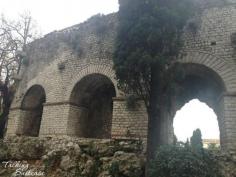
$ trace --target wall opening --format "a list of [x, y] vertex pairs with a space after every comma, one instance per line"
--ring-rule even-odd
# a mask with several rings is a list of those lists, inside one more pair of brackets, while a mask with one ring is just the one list
[[22, 125], [22, 130], [21, 134], [27, 136], [33, 136], [35, 137], [39, 135], [39, 133], [41, 122], [43, 111], [43, 103], [45, 103], [46, 99], [46, 95], [44, 90], [42, 86], [38, 85], [34, 85], [27, 91], [25, 95], [21, 105], [22, 113], [22, 121], [23, 127]]
[[174, 129], [174, 133], [178, 140], [179, 141], [186, 142], [187, 138], [189, 141], [192, 135], [193, 131], [199, 128], [201, 130], [202, 134], [203, 143], [206, 148], [211, 144], [214, 144], [215, 146], [219, 146], [219, 127], [217, 119], [217, 115], [215, 114], [214, 110], [210, 108], [207, 104], [201, 102], [197, 99], [193, 99], [184, 105], [181, 109], [176, 112], [173, 123]]
[[74, 136], [88, 138], [111, 138], [111, 128], [112, 118], [113, 102], [112, 98], [116, 96], [115, 89], [113, 84], [109, 78], [103, 75], [99, 74], [90, 74], [81, 79], [75, 86], [71, 94], [70, 101], [71, 106], [70, 109], [68, 127], [68, 134]]
[[[223, 81], [219, 75], [213, 70], [205, 66], [200, 64], [188, 63], [186, 64], [180, 63], [176, 65], [177, 69], [173, 68], [177, 72], [172, 75], [177, 77], [173, 80], [175, 88], [173, 92], [163, 91], [162, 95], [164, 95], [167, 101], [161, 105], [160, 110], [159, 119], [152, 120], [151, 125], [153, 126], [149, 130], [149, 138], [148, 142], [149, 150], [149, 156], [152, 157], [157, 149], [160, 145], [173, 143], [174, 137], [174, 131], [173, 127], [174, 117], [177, 111], [181, 109], [185, 104], [194, 99], [198, 99], [199, 101], [204, 103], [213, 110], [217, 117], [219, 127], [220, 139], [220, 145], [223, 150], [227, 142], [225, 141], [226, 131], [224, 125], [224, 101], [222, 96], [226, 89]], [[183, 130], [189, 124], [184, 123], [182, 126]], [[202, 123], [207, 123], [204, 119]]]
[[[188, 131], [189, 126], [194, 126], [191, 128], [200, 128], [202, 132], [204, 139], [220, 139], [221, 144], [224, 135], [223, 122], [224, 115], [223, 110], [222, 94], [224, 93], [225, 89], [224, 83], [217, 73], [205, 66], [197, 64], [181, 64], [184, 72], [184, 76], [180, 82], [178, 83], [181, 88], [181, 90], [176, 97], [176, 107], [174, 108], [174, 112], [177, 118], [172, 119], [172, 124], [174, 121], [174, 126], [176, 126], [177, 121], [183, 121], [181, 127], [183, 131]], [[178, 118], [184, 110], [186, 111], [184, 118]], [[211, 129], [214, 129], [216, 135], [211, 135]], [[186, 137], [190, 135], [191, 136], [190, 132], [186, 132]], [[184, 140], [182, 136], [179, 140]], [[186, 118], [186, 122], [182, 120]], [[177, 111], [181, 109], [178, 113]], [[174, 131], [178, 131], [177, 129]]]

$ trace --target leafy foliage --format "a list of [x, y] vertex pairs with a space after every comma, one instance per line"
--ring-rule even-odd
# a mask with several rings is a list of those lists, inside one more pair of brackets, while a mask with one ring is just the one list
[[[63, 39], [63, 42], [67, 43], [79, 57], [82, 57], [84, 54], [84, 50], [82, 46], [83, 46], [84, 38], [87, 38], [83, 35], [85, 35], [83, 31], [88, 31], [86, 30], [92, 31], [93, 34], [97, 34], [96, 35], [99, 40], [98, 39], [97, 43], [100, 44], [103, 37], [107, 34], [106, 32], [111, 28], [110, 23], [106, 20], [105, 16], [101, 14], [98, 14], [91, 17], [86, 21], [83, 23], [88, 23], [91, 25], [82, 25], [84, 29], [82, 30], [75, 30], [71, 33], [65, 35]], [[90, 44], [90, 49], [92, 46], [92, 44]], [[75, 27], [76, 29], [76, 26]]]
[[119, 177], [120, 176], [119, 171], [119, 166], [118, 162], [113, 162], [110, 167], [109, 170], [109, 174], [113, 177]]
[[136, 101], [137, 99], [135, 95], [128, 95], [126, 99], [126, 104], [127, 108], [132, 109], [134, 109], [135, 108], [137, 104]]
[[189, 19], [195, 14], [195, 7], [191, 0], [120, 0], [120, 9], [118, 13], [119, 26], [113, 60], [114, 62], [114, 66], [119, 86], [126, 93], [130, 93], [134, 94], [143, 100], [147, 109], [149, 122], [148, 143], [148, 158], [150, 158], [150, 154], [155, 151], [154, 149], [163, 143], [161, 136], [161, 128], [160, 128], [162, 116], [165, 116], [167, 111], [171, 112], [172, 101], [176, 85], [171, 81], [175, 79], [176, 70], [180, 67], [173, 67], [176, 63], [176, 59], [180, 55], [183, 44], [182, 37], [184, 27]]
[[190, 22], [189, 20], [187, 27], [188, 25], [188, 28], [190, 31], [191, 32], [194, 34], [196, 34], [197, 31], [199, 27], [198, 25], [200, 24], [195, 20], [191, 20]]
[[210, 143], [207, 148], [208, 150], [213, 151], [217, 151], [215, 152], [220, 151], [220, 147], [218, 146], [214, 143]]
[[222, 177], [222, 176], [219, 170], [220, 169], [217, 160], [211, 152], [207, 150], [202, 149], [202, 151], [196, 151], [187, 145], [186, 146], [180, 145], [170, 145], [166, 146], [163, 146], [159, 148], [155, 157], [150, 166], [150, 168], [149, 173], [150, 177], [191, 177], [189, 176], [198, 177]]
[[73, 50], [74, 52], [75, 50], [75, 52], [80, 58], [83, 54], [83, 51], [81, 46], [81, 42], [82, 36], [79, 32], [74, 32], [76, 33], [73, 33], [65, 37], [64, 42], [68, 43], [70, 47], [71, 46]]
[[92, 22], [94, 24], [95, 32], [98, 36], [100, 36], [104, 35], [109, 28], [108, 24], [103, 14], [98, 14], [96, 15], [95, 15], [88, 19], [88, 21]]
[[[165, 85], [160, 82], [165, 82], [164, 75], [178, 55], [182, 46], [181, 36], [183, 32], [183, 28], [189, 18], [193, 15], [194, 7], [190, 0], [145, 0], [126, 0], [124, 1], [120, 1], [120, 9], [118, 15], [120, 24], [116, 44], [116, 49], [114, 55], [114, 66], [120, 86], [125, 90], [131, 90], [135, 93], [143, 98], [147, 104], [151, 99], [153, 89], [158, 89], [156, 85]], [[154, 84], [156, 87], [152, 88]]]

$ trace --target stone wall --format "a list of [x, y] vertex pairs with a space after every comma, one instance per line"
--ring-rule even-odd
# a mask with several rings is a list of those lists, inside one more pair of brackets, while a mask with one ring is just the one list
[[[18, 138], [7, 138], [1, 143], [0, 150], [1, 151], [0, 156], [0, 176], [7, 177], [11, 177], [15, 175], [20, 171], [21, 172], [41, 173], [45, 174], [38, 176], [57, 177], [72, 177], [76, 176], [85, 177], [110, 177], [114, 176], [135, 177], [143, 177], [144, 175], [145, 159], [142, 153], [142, 145], [140, 141], [130, 140], [100, 140], [68, 138], [28, 138], [24, 137]], [[22, 164], [29, 164], [28, 168], [19, 170]], [[6, 166], [5, 162], [9, 162], [14, 167]], [[17, 167], [14, 163], [19, 165]]]
[[[28, 46], [27, 59], [29, 64], [24, 66], [21, 72], [22, 79], [14, 99], [9, 117], [7, 135], [8, 136], [17, 134], [17, 130], [21, 125], [23, 117], [21, 106], [22, 101], [28, 89], [37, 84], [44, 88], [46, 95], [46, 103], [44, 104], [43, 113], [39, 136], [68, 135], [73, 127], [68, 126], [69, 115], [73, 112], [70, 106], [70, 99], [72, 91], [76, 84], [87, 75], [94, 74], [100, 74], [110, 79], [115, 88], [117, 98], [113, 98], [113, 113], [111, 133], [113, 137], [120, 137], [124, 138], [132, 136], [146, 140], [148, 128], [148, 122], [144, 104], [135, 110], [131, 110], [127, 109], [124, 97], [125, 95], [122, 91], [118, 89], [112, 62], [112, 55], [114, 48], [114, 43], [117, 31], [118, 22], [116, 14], [109, 14], [111, 15], [93, 17], [84, 23], [59, 31], [52, 32], [41, 39], [35, 41]], [[211, 6], [205, 6], [193, 20], [196, 25], [196, 31], [191, 29], [187, 24], [184, 36], [185, 46], [183, 52], [183, 56], [179, 58], [179, 62], [201, 65], [213, 71], [221, 78], [225, 88], [224, 93], [218, 96], [224, 100], [222, 108], [220, 126], [225, 131], [221, 131], [222, 143], [226, 148], [236, 149], [235, 140], [236, 142], [235, 121], [236, 123], [235, 110], [236, 104], [234, 100], [236, 96], [236, 70], [234, 50], [231, 43], [231, 35], [236, 32], [236, 4], [226, 5]], [[164, 123], [163, 132], [174, 132], [164, 130], [167, 127], [173, 127]], [[172, 123], [169, 118], [168, 122]]]
[[[68, 130], [68, 135], [75, 136], [83, 136], [84, 129], [87, 127], [83, 126], [85, 124], [85, 120], [84, 119], [88, 118], [88, 109], [86, 108], [76, 106], [72, 105], [71, 104], [70, 109], [68, 124], [68, 127], [71, 127]], [[80, 117], [80, 119], [77, 118]]]
[[127, 104], [124, 98], [117, 98], [113, 99], [113, 110], [112, 131], [112, 137], [117, 138], [139, 138], [145, 141], [146, 143], [147, 139], [147, 135], [148, 129], [147, 131], [148, 123], [148, 119], [146, 109], [143, 102], [140, 102], [136, 104], [135, 108], [131, 109], [127, 107]]
[[[129, 177], [144, 177], [145, 171], [145, 155], [143, 152], [143, 144], [140, 140], [125, 139], [127, 140], [121, 139], [111, 140], [81, 139], [68, 137], [58, 138], [40, 138], [18, 137], [10, 137], [0, 142], [0, 177], [9, 177], [16, 176], [16, 172], [26, 173], [40, 173], [44, 175], [30, 175], [33, 176], [58, 177]], [[216, 160], [220, 162], [221, 171], [224, 177], [235, 177], [236, 171], [236, 156], [235, 152], [229, 153], [221, 153], [217, 151], [214, 152]], [[23, 163], [28, 166], [23, 167]], [[6, 161], [9, 164], [6, 166]]]

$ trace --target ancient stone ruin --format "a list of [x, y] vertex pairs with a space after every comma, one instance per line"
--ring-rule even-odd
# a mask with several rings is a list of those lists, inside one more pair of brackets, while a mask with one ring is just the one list
[[[118, 88], [112, 62], [112, 57], [118, 22], [116, 14], [112, 14], [105, 16], [95, 16], [83, 23], [58, 31], [53, 32], [31, 43], [28, 47], [20, 75], [21, 79], [11, 107], [7, 128], [6, 137], [19, 135], [39, 137], [67, 136], [71, 137], [105, 139], [115, 138], [137, 138], [147, 142], [148, 124], [146, 109], [141, 101], [135, 109], [129, 109], [126, 104], [126, 94]], [[208, 104], [217, 114], [220, 132], [221, 148], [227, 150], [236, 150], [236, 68], [235, 57], [236, 11], [235, 4], [223, 5], [215, 3], [213, 7], [209, 4], [203, 7], [202, 13], [195, 17], [186, 27], [184, 36], [184, 45], [183, 56], [178, 59], [187, 74], [182, 86], [187, 90], [183, 95], [179, 95], [185, 103], [194, 98], [198, 99]], [[171, 142], [173, 138], [173, 118], [178, 106], [173, 109], [173, 115], [167, 115], [160, 126], [163, 144]]]
[[[106, 16], [98, 15], [93, 17], [81, 24], [70, 27], [60, 31], [55, 31], [31, 43], [28, 47], [23, 59], [23, 65], [19, 77], [19, 85], [11, 106], [5, 140], [6, 144], [1, 146], [1, 152], [7, 152], [1, 154], [1, 160], [11, 157], [21, 160], [39, 159], [43, 160], [53, 158], [53, 153], [62, 157], [60, 162], [52, 162], [57, 164], [64, 163], [63, 168], [66, 166], [68, 153], [70, 157], [69, 162], [73, 162], [73, 156], [70, 152], [70, 147], [75, 148], [70, 142], [79, 144], [77, 157], [82, 159], [82, 164], [74, 166], [84, 167], [84, 176], [93, 176], [90, 168], [99, 159], [100, 171], [95, 173], [101, 177], [105, 177], [108, 172], [107, 165], [114, 161], [132, 163], [132, 159], [136, 159], [135, 169], [137, 173], [130, 174], [131, 167], [124, 166], [122, 173], [130, 177], [142, 175], [144, 166], [141, 159], [140, 154], [145, 154], [148, 133], [156, 134], [153, 132], [149, 132], [147, 115], [145, 107], [142, 101], [138, 101], [137, 105], [132, 109], [127, 106], [126, 95], [118, 86], [113, 66], [112, 58], [118, 25], [117, 14], [111, 14]], [[236, 11], [236, 5], [233, 3], [226, 5], [220, 3], [206, 4], [202, 5], [202, 11], [186, 25], [184, 36], [184, 48], [178, 61], [183, 67], [186, 74], [181, 86], [187, 91], [177, 96], [183, 100], [182, 105], [195, 97], [204, 102], [214, 110], [217, 115], [220, 132], [220, 141], [222, 150], [226, 152], [236, 152], [236, 146]], [[181, 105], [172, 108], [172, 113], [166, 115], [159, 126], [159, 130], [161, 137], [159, 144], [167, 144], [173, 142], [173, 117]], [[132, 142], [121, 141], [130, 139], [143, 142], [142, 147], [137, 150], [136, 143], [134, 147]], [[60, 169], [58, 173], [66, 174], [67, 170]], [[16, 151], [19, 144], [23, 151]], [[86, 138], [86, 143], [80, 140]], [[125, 158], [128, 153], [130, 159]], [[232, 167], [227, 170], [232, 172]], [[52, 152], [53, 148], [59, 148]], [[103, 150], [99, 149], [101, 145]], [[66, 150], [68, 144], [69, 149]]]
[[126, 106], [125, 95], [122, 91], [118, 89], [112, 64], [112, 55], [117, 26], [117, 18], [115, 13], [107, 16], [96, 16], [83, 23], [63, 30], [50, 33], [43, 38], [35, 41], [29, 45], [21, 74], [21, 80], [11, 108], [7, 129], [6, 136], [20, 135], [37, 137], [66, 136], [85, 138], [109, 139], [112, 138], [131, 138], [146, 139], [147, 135], [147, 118], [145, 110], [142, 104], [137, 110], [129, 110]]

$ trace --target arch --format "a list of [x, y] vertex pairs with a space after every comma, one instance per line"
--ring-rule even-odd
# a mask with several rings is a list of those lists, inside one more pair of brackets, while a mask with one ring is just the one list
[[225, 84], [221, 77], [214, 71], [210, 68], [205, 66], [205, 65], [193, 63], [183, 63], [182, 62], [181, 67], [184, 73], [183, 77], [178, 83], [183, 91], [176, 96], [181, 99], [182, 103], [180, 104], [180, 108], [181, 107], [190, 100], [193, 99], [198, 98], [201, 102], [206, 102], [209, 106], [214, 108], [214, 103], [217, 103], [217, 100], [219, 100], [224, 92], [226, 92], [227, 89]]
[[72, 91], [70, 97], [69, 101], [71, 105], [69, 113], [68, 125], [67, 129], [69, 135], [87, 138], [110, 138], [111, 134], [112, 113], [113, 109], [113, 102], [112, 98], [116, 96], [116, 92], [115, 87], [113, 83], [107, 76], [100, 74], [95, 73], [91, 74], [85, 76], [77, 82]]
[[[205, 103], [197, 99], [192, 99], [184, 105], [177, 111], [174, 117], [173, 122], [174, 133], [178, 140], [183, 141], [185, 141], [192, 136], [193, 131], [197, 129], [200, 129], [202, 133], [202, 138], [206, 140], [207, 139], [211, 141], [216, 143], [218, 147], [218, 140], [220, 140], [219, 133], [219, 121], [217, 120], [217, 116], [214, 110]], [[184, 128], [183, 130], [183, 125], [185, 125]]]
[[[204, 61], [210, 56], [197, 53], [191, 55], [189, 54], [184, 57], [178, 62], [174, 66], [180, 66], [180, 69], [184, 72], [181, 72], [181, 78], [177, 73], [175, 80], [175, 87], [178, 92], [167, 92], [163, 91], [163, 95], [168, 95], [169, 101], [163, 102], [160, 112], [160, 117], [158, 121], [155, 120], [150, 123], [156, 128], [149, 129], [150, 138], [149, 142], [151, 147], [150, 148], [150, 154], [154, 154], [154, 153], [159, 145], [171, 143], [173, 142], [174, 135], [173, 126], [173, 119], [176, 112], [178, 110], [186, 103], [191, 100], [196, 98], [205, 103], [211, 108], [213, 109], [217, 116], [220, 133], [220, 137], [221, 147], [225, 148], [226, 144], [225, 139], [227, 135], [227, 130], [225, 127], [225, 115], [224, 100], [222, 96], [225, 92], [233, 91], [234, 85], [230, 83], [234, 81], [234, 71], [230, 69], [232, 67], [227, 68], [228, 65], [222, 61], [221, 67], [224, 69], [217, 69], [219, 64], [217, 65], [214, 64], [214, 59], [217, 62], [221, 62], [215, 58], [211, 56], [209, 57], [211, 58], [209, 62]], [[225, 76], [228, 76], [232, 79], [230, 80]], [[176, 69], [173, 67], [171, 71], [171, 72]], [[193, 59], [189, 58], [193, 56]], [[204, 57], [203, 59], [200, 57]], [[225, 73], [224, 68], [226, 71]]]
[[90, 74], [101, 74], [105, 76], [110, 79], [114, 86], [116, 91], [117, 96], [120, 95], [120, 92], [117, 87], [117, 82], [115, 78], [115, 74], [114, 71], [111, 66], [106, 65], [90, 64], [85, 68], [80, 71], [78, 75], [75, 75], [74, 79], [73, 77], [70, 85], [69, 86], [66, 90], [65, 96], [65, 100], [70, 100], [70, 98], [72, 91], [74, 87], [77, 83], [79, 81], [84, 77]]
[[27, 136], [38, 136], [40, 128], [43, 111], [43, 103], [47, 102], [46, 101], [46, 94], [44, 88], [40, 85], [34, 85], [30, 87], [24, 96], [24, 97], [21, 103], [22, 117], [21, 116], [22, 122], [22, 127], [21, 134]]
[[224, 117], [223, 102], [221, 99], [222, 94], [227, 91], [227, 86], [222, 78], [214, 70], [202, 64], [190, 63], [182, 63], [182, 68], [184, 72], [183, 78], [177, 83], [182, 90], [176, 95], [176, 103], [177, 103], [173, 109], [172, 119], [171, 121], [173, 125], [173, 119], [176, 112], [178, 110], [182, 107], [188, 102], [193, 99], [198, 99], [202, 102], [206, 103], [210, 108], [212, 108], [217, 116], [220, 133], [220, 140], [222, 140], [225, 133], [224, 125]]
[[201, 51], [186, 51], [186, 55], [182, 58], [179, 59], [179, 62], [184, 63], [191, 63], [200, 64], [205, 66], [217, 73], [218, 75], [222, 80], [225, 85], [226, 91], [227, 92], [234, 92], [236, 89], [236, 75], [234, 67], [228, 63], [227, 62], [225, 59], [222, 59], [218, 58], [211, 54]]

